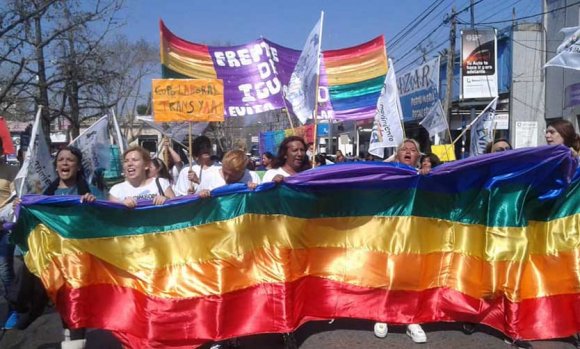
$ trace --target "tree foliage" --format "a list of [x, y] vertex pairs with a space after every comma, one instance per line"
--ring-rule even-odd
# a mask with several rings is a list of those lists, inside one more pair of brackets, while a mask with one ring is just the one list
[[123, 23], [118, 17], [123, 4], [122, 0], [97, 0], [91, 1], [69, 0], [4, 0], [4, 5], [0, 12], [0, 106], [0, 112], [9, 115], [33, 115], [36, 108], [42, 105], [44, 129], [49, 130], [54, 121], [69, 123], [73, 137], [77, 135], [83, 120], [109, 113], [111, 108], [119, 106], [123, 110], [134, 110], [140, 95], [140, 82], [143, 77], [151, 73], [158, 60], [156, 48], [146, 41], [131, 42], [125, 37], [116, 34]]

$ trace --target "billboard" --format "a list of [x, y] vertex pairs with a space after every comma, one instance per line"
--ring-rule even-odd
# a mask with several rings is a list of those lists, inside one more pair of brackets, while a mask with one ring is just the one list
[[465, 29], [461, 31], [461, 60], [462, 64], [461, 71], [461, 99], [490, 99], [498, 96], [497, 57], [497, 46], [496, 33], [495, 29]]
[[397, 84], [399, 92], [403, 118], [406, 121], [419, 120], [424, 118], [433, 107], [439, 98], [439, 78], [440, 66], [439, 57], [436, 58], [397, 75]]

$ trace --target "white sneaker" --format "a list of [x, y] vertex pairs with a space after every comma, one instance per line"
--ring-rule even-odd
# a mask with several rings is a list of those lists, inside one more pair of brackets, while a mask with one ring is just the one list
[[406, 334], [412, 339], [414, 343], [425, 343], [427, 340], [426, 335], [424, 331], [420, 325], [416, 324], [411, 324], [407, 326], [407, 329]]
[[377, 322], [374, 326], [374, 335], [379, 338], [384, 338], [387, 336], [388, 332], [388, 327], [387, 323]]
[[61, 349], [84, 349], [86, 345], [86, 339], [82, 339], [72, 340], [70, 338], [70, 330], [68, 329], [64, 329], [64, 341], [61, 342]]
[[70, 340], [61, 342], [61, 349], [84, 349], [86, 346], [86, 339], [79, 339], [77, 340]]

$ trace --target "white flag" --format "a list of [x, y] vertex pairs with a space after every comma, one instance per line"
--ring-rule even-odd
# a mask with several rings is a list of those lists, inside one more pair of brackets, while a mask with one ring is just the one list
[[119, 148], [121, 154], [123, 154], [126, 149], [127, 149], [128, 145], [126, 140], [122, 135], [113, 107], [111, 109], [113, 120], [113, 125], [115, 129], [116, 141], [117, 144]]
[[369, 148], [369, 153], [382, 158], [384, 155], [384, 148], [389, 147], [396, 147], [403, 141], [404, 135], [402, 127], [402, 116], [399, 96], [395, 73], [392, 61], [389, 58], [389, 63], [388, 72], [385, 79], [377, 105], [374, 123], [372, 130]]
[[305, 45], [292, 74], [286, 92], [286, 98], [292, 106], [292, 110], [299, 120], [304, 124], [308, 118], [312, 118], [315, 110], [315, 106], [317, 99], [317, 93], [318, 77], [320, 69], [320, 57], [322, 30], [324, 13], [322, 11], [320, 19], [314, 27], [308, 37]]
[[496, 97], [476, 118], [470, 125], [472, 124], [471, 133], [470, 156], [475, 156], [483, 154], [485, 151], [486, 145], [493, 140], [493, 128], [496, 111], [497, 102], [498, 98]]
[[447, 119], [440, 100], [438, 100], [429, 111], [425, 118], [418, 124], [425, 128], [429, 133], [430, 136], [433, 137], [439, 133], [448, 129]]
[[[168, 127], [165, 129], [161, 126], [153, 121], [153, 117], [150, 115], [143, 116], [137, 116], [136, 119], [143, 122], [148, 126], [156, 130], [165, 136], [171, 138], [175, 142], [179, 144], [186, 149], [189, 148], [182, 143], [186, 139], [189, 133], [189, 122], [171, 122], [163, 123]], [[202, 135], [209, 125], [209, 123], [205, 122], [194, 122], [192, 128], [192, 135], [197, 136]]]
[[580, 70], [580, 26], [576, 27], [571, 27], [561, 29], [565, 36], [563, 43], [557, 48], [557, 55], [545, 64], [543, 68], [550, 66], [557, 66], [559, 67]]
[[42, 127], [41, 118], [41, 110], [39, 107], [32, 130], [30, 142], [23, 164], [14, 181], [16, 190], [19, 197], [26, 194], [41, 194], [57, 177], [54, 166]]
[[109, 134], [108, 125], [108, 117], [105, 115], [98, 120], [70, 143], [69, 145], [77, 148], [81, 151], [83, 158], [83, 165], [85, 172], [85, 177], [90, 184], [96, 171], [109, 169], [111, 161], [111, 155]]

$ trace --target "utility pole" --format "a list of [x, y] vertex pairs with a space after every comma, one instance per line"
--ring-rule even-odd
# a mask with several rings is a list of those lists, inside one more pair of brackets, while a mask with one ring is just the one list
[[[474, 0], [470, 0], [470, 12], [471, 28], [474, 29], [475, 27], [475, 13], [474, 9], [475, 5]], [[466, 133], [463, 134], [462, 141], [461, 158], [465, 158]], [[471, 106], [470, 111], [470, 121], [474, 119], [476, 116], [475, 106]], [[466, 123], [465, 116], [462, 116], [462, 127], [465, 128]]]
[[451, 104], [453, 82], [454, 68], [455, 40], [456, 42], [456, 23], [457, 25], [455, 6], [453, 6], [452, 9], [451, 14], [448, 19], [451, 24], [449, 40], [450, 40], [450, 45], [447, 54], [447, 65], [446, 78], [447, 84], [444, 109], [449, 122], [451, 118], [451, 110], [452, 102]]

